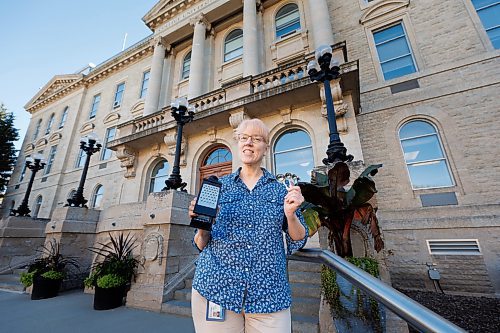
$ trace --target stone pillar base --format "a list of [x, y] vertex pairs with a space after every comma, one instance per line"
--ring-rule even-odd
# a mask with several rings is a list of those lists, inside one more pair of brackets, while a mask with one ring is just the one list
[[0, 221], [0, 273], [10, 273], [7, 268], [16, 266], [25, 263], [27, 264], [37, 254], [36, 250], [45, 242], [45, 228], [48, 220], [44, 219], [34, 219], [30, 217], [20, 217], [8, 216]]

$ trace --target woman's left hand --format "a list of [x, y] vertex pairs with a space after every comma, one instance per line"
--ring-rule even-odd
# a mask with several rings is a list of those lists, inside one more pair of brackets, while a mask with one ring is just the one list
[[294, 215], [296, 211], [301, 205], [304, 201], [304, 197], [302, 195], [301, 190], [299, 186], [292, 186], [288, 188], [288, 193], [285, 197], [284, 202], [284, 208], [285, 216], [289, 217], [290, 216]]

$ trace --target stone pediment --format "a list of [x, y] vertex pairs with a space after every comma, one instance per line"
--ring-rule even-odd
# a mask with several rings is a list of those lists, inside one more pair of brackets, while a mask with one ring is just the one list
[[395, 12], [399, 12], [400, 10], [405, 8], [409, 6], [411, 0], [394, 0], [390, 1], [386, 1], [378, 3], [371, 7], [361, 16], [360, 21], [361, 24], [364, 24], [369, 21], [376, 19], [380, 17], [389, 15]]
[[50, 97], [67, 88], [82, 78], [82, 74], [68, 74], [66, 75], [57, 75], [52, 78], [45, 86], [41, 88], [39, 92], [25, 105], [25, 109], [29, 109], [32, 106], [44, 101]]
[[151, 10], [146, 13], [142, 19], [145, 23], [147, 25], [150, 27], [155, 24], [152, 22], [163, 15], [177, 4], [183, 2], [192, 2], [197, 0], [186, 1], [178, 0], [160, 0]]

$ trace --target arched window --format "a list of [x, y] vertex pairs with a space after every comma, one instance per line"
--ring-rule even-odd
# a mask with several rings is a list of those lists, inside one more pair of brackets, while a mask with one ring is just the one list
[[185, 79], [189, 78], [190, 71], [191, 57], [191, 51], [185, 55], [185, 56], [183, 60], [182, 67], [181, 79]]
[[67, 105], [64, 109], [60, 119], [59, 126], [59, 128], [63, 128], [65, 124], [67, 117], [69, 108]]
[[48, 122], [47, 125], [46, 129], [45, 134], [49, 134], [51, 130], [54, 120], [55, 116], [55, 114], [52, 114], [50, 117]]
[[415, 120], [405, 124], [400, 128], [399, 137], [404, 156], [405, 161], [413, 189], [444, 187], [454, 186], [454, 183], [448, 165], [448, 163], [441, 144], [438, 132], [434, 126], [428, 122], [420, 120]]
[[243, 52], [243, 31], [240, 29], [235, 29], [227, 35], [224, 44], [224, 63], [231, 60], [242, 56]]
[[295, 32], [301, 28], [300, 21], [300, 15], [298, 7], [296, 4], [291, 3], [284, 6], [277, 12], [275, 20], [276, 28], [276, 38], [280, 38]]
[[91, 208], [101, 208], [102, 201], [104, 192], [104, 188], [102, 185], [98, 185], [94, 190], [91, 200]]
[[42, 204], [43, 199], [42, 195], [40, 195], [36, 198], [35, 203], [33, 209], [32, 216], [33, 218], [37, 218]]
[[164, 187], [166, 186], [165, 181], [167, 180], [169, 167], [168, 161], [164, 160], [157, 162], [151, 173], [149, 188], [149, 193], [157, 192], [161, 192]]
[[37, 138], [39, 134], [42, 122], [42, 119], [39, 119], [36, 125], [35, 130], [33, 134], [33, 140], [37, 139]]
[[297, 129], [293, 129], [285, 132], [277, 139], [273, 149], [274, 163], [274, 170], [276, 174], [281, 174], [289, 172], [297, 175], [301, 181], [310, 181], [311, 173], [314, 163], [311, 140], [309, 136], [305, 131]]
[[205, 156], [202, 161], [199, 171], [200, 177], [200, 184], [203, 179], [208, 177], [212, 175], [219, 177], [232, 173], [232, 153], [226, 146], [222, 145], [218, 145], [208, 150]]

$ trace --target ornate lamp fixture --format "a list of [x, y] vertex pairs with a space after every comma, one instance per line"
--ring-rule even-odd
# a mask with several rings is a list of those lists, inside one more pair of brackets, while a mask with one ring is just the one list
[[[326, 152], [327, 158], [323, 159], [323, 163], [326, 165], [332, 164], [340, 161], [344, 162], [353, 160], [353, 155], [347, 155], [347, 151], [340, 139], [337, 127], [332, 95], [331, 91], [330, 82], [332, 80], [338, 79], [340, 68], [338, 62], [332, 58], [332, 48], [329, 46], [320, 46], [315, 53], [317, 61], [313, 60], [308, 63], [307, 68], [311, 81], [323, 82], [325, 92], [327, 111], [327, 116], [329, 127], [329, 135], [330, 141]], [[319, 62], [319, 71], [317, 68]]]
[[89, 201], [84, 198], [83, 193], [85, 183], [89, 165], [91, 156], [100, 150], [102, 146], [99, 139], [95, 133], [91, 133], [86, 136], [82, 137], [80, 141], [80, 149], [86, 153], [86, 158], [81, 177], [78, 189], [73, 196], [66, 201], [68, 202], [65, 206], [81, 207], [88, 208], [86, 204]]
[[163, 191], [172, 189], [181, 191], [186, 192], [185, 188], [187, 185], [187, 183], [183, 182], [180, 173], [180, 154], [182, 138], [182, 133], [184, 125], [192, 121], [195, 113], [195, 107], [188, 105], [188, 100], [184, 97], [180, 97], [182, 98], [178, 98], [171, 103], [171, 113], [177, 123], [177, 132], [175, 156], [174, 163], [171, 175], [169, 177], [165, 182], [166, 186]]
[[28, 185], [25, 195], [21, 204], [17, 209], [12, 209], [10, 213], [11, 216], [30, 216], [31, 211], [28, 206], [29, 198], [36, 173], [40, 170], [43, 169], [46, 164], [42, 154], [35, 154], [33, 158], [30, 157], [26, 158], [25, 164], [28, 169], [32, 170], [32, 172]]

